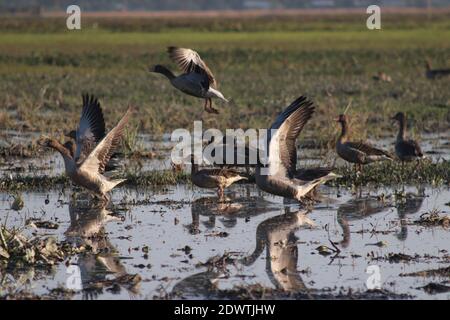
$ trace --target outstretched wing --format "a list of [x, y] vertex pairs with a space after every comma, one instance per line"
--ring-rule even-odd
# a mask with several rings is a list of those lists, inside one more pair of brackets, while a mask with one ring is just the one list
[[105, 123], [101, 107], [96, 97], [86, 94], [82, 96], [83, 98], [83, 107], [81, 116], [78, 127], [76, 131], [76, 141], [75, 162], [82, 162], [90, 153], [94, 148], [98, 142], [102, 140], [105, 135]]
[[[280, 114], [270, 128], [269, 139], [269, 168], [270, 174], [275, 174], [279, 172], [285, 172], [289, 177], [293, 177], [296, 168], [297, 152], [295, 142], [299, 134], [307, 122], [312, 117], [315, 108], [312, 103], [306, 97], [302, 96], [297, 99]], [[272, 130], [276, 130], [277, 131], [273, 134]]]
[[172, 46], [168, 48], [169, 56], [180, 68], [184, 73], [189, 73], [194, 71], [195, 66], [198, 66], [205, 71], [207, 76], [209, 80], [209, 84], [213, 87], [217, 87], [217, 83], [214, 76], [209, 68], [196, 51], [190, 49], [184, 48], [174, 47]]
[[104, 173], [105, 167], [115, 150], [119, 145], [126, 125], [128, 121], [130, 115], [132, 111], [131, 108], [128, 108], [127, 112], [119, 122], [106, 136], [95, 148], [84, 161], [80, 167], [86, 171]]

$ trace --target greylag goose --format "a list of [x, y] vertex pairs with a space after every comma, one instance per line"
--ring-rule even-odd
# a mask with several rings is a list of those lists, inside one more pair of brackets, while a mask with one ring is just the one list
[[406, 139], [406, 115], [402, 112], [398, 112], [392, 119], [399, 122], [399, 129], [396, 140], [395, 145], [395, 152], [398, 157], [402, 162], [402, 166], [405, 161], [407, 162], [415, 160], [423, 157], [423, 154], [419, 145], [417, 141], [410, 139]]
[[280, 114], [278, 116], [270, 127], [268, 134], [266, 147], [268, 158], [267, 164], [260, 163], [256, 166], [255, 175], [256, 183], [260, 189], [269, 193], [287, 198], [295, 199], [301, 202], [304, 197], [308, 195], [315, 187], [330, 180], [340, 177], [332, 172], [324, 171], [322, 175], [317, 170], [315, 179], [308, 181], [303, 180], [295, 176], [298, 172], [296, 170], [297, 152], [295, 142], [299, 134], [304, 126], [314, 113], [314, 108], [313, 103], [303, 96], [297, 99]]
[[[93, 138], [95, 145], [99, 143], [106, 135], [105, 123], [102, 110], [99, 102], [97, 98], [92, 95], [90, 97], [87, 93], [82, 95], [83, 102], [83, 106], [88, 105], [89, 110], [91, 110], [91, 113], [95, 113], [96, 123], [95, 131]], [[77, 130], [73, 130], [64, 133], [65, 136], [72, 139], [72, 141], [68, 141], [63, 145], [70, 150], [72, 157], [75, 155], [76, 149], [76, 145], [73, 143], [77, 141]], [[106, 164], [105, 169], [105, 173], [116, 169], [119, 166], [113, 160], [117, 160], [118, 154], [114, 153], [111, 157], [110, 161]]]
[[343, 159], [351, 163], [355, 163], [355, 169], [359, 168], [361, 171], [363, 165], [368, 164], [374, 162], [386, 160], [392, 160], [392, 156], [387, 152], [372, 146], [367, 143], [363, 142], [353, 142], [349, 141], [349, 127], [348, 123], [347, 118], [343, 113], [335, 120], [341, 124], [341, 133], [336, 143], [336, 151], [339, 156]]
[[426, 60], [426, 77], [429, 79], [436, 79], [444, 77], [450, 75], [450, 69], [432, 69], [431, 64], [429, 60]]
[[110, 180], [103, 175], [105, 167], [115, 149], [119, 146], [124, 129], [131, 113], [131, 108], [128, 109], [126, 113], [116, 126], [98, 143], [95, 142], [99, 132], [98, 128], [101, 124], [98, 111], [94, 104], [87, 103], [83, 107], [82, 113], [76, 135], [76, 150], [69, 149], [54, 138], [46, 137], [41, 137], [38, 142], [42, 146], [52, 148], [59, 152], [62, 156], [64, 160], [66, 173], [75, 184], [85, 188], [104, 201], [109, 201], [108, 192], [126, 179]]
[[217, 82], [211, 71], [196, 51], [186, 48], [168, 47], [168, 52], [170, 57], [179, 67], [184, 73], [176, 77], [169, 69], [161, 65], [156, 65], [150, 68], [150, 72], [159, 73], [167, 77], [173, 86], [183, 92], [189, 95], [205, 99], [204, 109], [208, 112], [217, 114], [220, 112], [212, 107], [212, 98], [217, 98], [226, 102], [228, 101], [221, 92], [217, 90]]
[[218, 198], [223, 201], [224, 193], [224, 189], [236, 182], [240, 180], [247, 179], [238, 172], [234, 170], [225, 168], [215, 169], [203, 169], [199, 170], [198, 165], [195, 161], [193, 154], [191, 157], [191, 180], [193, 184], [201, 188], [217, 188]]

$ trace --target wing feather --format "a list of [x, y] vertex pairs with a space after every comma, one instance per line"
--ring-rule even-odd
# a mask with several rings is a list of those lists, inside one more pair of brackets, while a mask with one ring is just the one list
[[209, 84], [213, 87], [217, 88], [217, 83], [215, 78], [213, 74], [209, 68], [197, 52], [191, 49], [185, 48], [181, 48], [172, 46], [168, 48], [169, 56], [180, 68], [184, 73], [189, 73], [194, 71], [195, 66], [198, 66], [205, 71], [207, 76], [209, 80]]
[[97, 98], [92, 95], [86, 94], [82, 96], [83, 100], [83, 107], [81, 116], [78, 127], [76, 131], [76, 144], [75, 161], [82, 162], [92, 151], [97, 143], [101, 141], [105, 135], [105, 123], [101, 107]]
[[81, 165], [82, 169], [93, 172], [104, 173], [106, 165], [109, 161], [116, 148], [119, 146], [125, 127], [128, 122], [130, 114], [132, 113], [132, 109], [129, 107], [126, 113], [119, 122], [93, 150]]
[[[282, 166], [284, 170], [289, 177], [293, 177], [296, 168], [297, 154], [295, 143], [298, 136], [307, 122], [313, 115], [315, 108], [312, 102], [305, 97], [303, 95], [297, 99], [280, 114], [272, 125], [270, 130], [277, 129], [275, 135], [269, 137], [269, 162], [276, 166]], [[275, 171], [279, 171], [280, 168], [273, 168], [272, 174]]]
[[387, 152], [383, 150], [374, 147], [366, 143], [362, 142], [347, 142], [346, 144], [351, 148], [355, 149], [367, 155], [381, 156], [385, 156], [392, 159], [394, 157]]

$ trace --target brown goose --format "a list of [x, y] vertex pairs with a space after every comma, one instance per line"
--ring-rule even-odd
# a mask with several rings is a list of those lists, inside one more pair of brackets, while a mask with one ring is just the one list
[[298, 178], [295, 173], [300, 174], [296, 169], [297, 153], [295, 142], [297, 138], [304, 126], [311, 117], [315, 109], [312, 102], [302, 95], [297, 99], [279, 115], [271, 126], [268, 132], [266, 150], [268, 155], [267, 164], [259, 163], [256, 168], [255, 173], [255, 177], [256, 183], [260, 189], [272, 194], [301, 201], [306, 196], [317, 186], [330, 180], [340, 177], [332, 172], [323, 171], [323, 175], [316, 171], [317, 176], [313, 180], [307, 181]]
[[426, 77], [429, 79], [436, 79], [444, 77], [450, 75], [450, 69], [432, 69], [431, 64], [429, 60], [426, 60]]
[[77, 132], [76, 138], [77, 138], [75, 152], [69, 144], [63, 145], [54, 138], [45, 137], [41, 137], [38, 143], [42, 146], [52, 148], [59, 152], [62, 156], [64, 160], [66, 173], [74, 183], [85, 188], [101, 199], [106, 202], [109, 200], [108, 192], [121, 182], [125, 181], [124, 179], [110, 180], [103, 175], [105, 167], [115, 149], [119, 146], [123, 132], [131, 112], [131, 107], [116, 126], [96, 145], [95, 139], [99, 122], [98, 119], [98, 114], [95, 110], [95, 105], [89, 103], [84, 105]]
[[355, 163], [355, 170], [358, 169], [361, 171], [363, 165], [378, 161], [389, 160], [393, 159], [389, 153], [363, 142], [353, 142], [349, 141], [349, 127], [346, 115], [341, 114], [337, 119], [334, 119], [341, 124], [341, 133], [336, 143], [336, 151], [339, 156], [343, 159], [351, 163]]
[[410, 139], [406, 139], [406, 115], [402, 112], [398, 112], [392, 119], [399, 122], [399, 129], [396, 140], [395, 145], [395, 152], [398, 157], [402, 162], [402, 166], [405, 161], [407, 162], [415, 160], [423, 157], [423, 154], [419, 145], [417, 141]]
[[220, 112], [212, 107], [212, 98], [217, 98], [222, 100], [228, 102], [221, 92], [217, 90], [217, 81], [209, 68], [201, 58], [199, 54], [195, 51], [187, 48], [168, 47], [169, 56], [179, 67], [184, 73], [176, 77], [169, 69], [161, 65], [155, 65], [148, 70], [151, 72], [159, 73], [167, 77], [173, 86], [183, 92], [189, 95], [205, 99], [205, 103], [204, 108], [206, 112], [218, 114]]
[[[82, 95], [83, 101], [83, 106], [89, 105], [88, 110], [95, 115], [96, 122], [95, 123], [95, 128], [92, 139], [94, 145], [98, 144], [106, 135], [105, 123], [100, 103], [97, 98], [92, 95], [84, 94]], [[76, 145], [72, 142], [77, 140], [77, 130], [73, 130], [64, 133], [65, 136], [72, 139], [72, 141], [68, 141], [63, 145], [71, 151], [72, 156], [74, 156], [76, 151]], [[108, 172], [117, 169], [118, 165], [114, 160], [118, 161], [117, 160], [118, 156], [117, 152], [111, 156], [110, 160], [105, 167], [105, 172]]]
[[240, 180], [247, 179], [238, 172], [234, 170], [225, 168], [215, 169], [203, 169], [199, 170], [198, 165], [195, 161], [193, 154], [191, 157], [191, 180], [193, 184], [201, 188], [217, 188], [218, 198], [223, 201], [224, 193], [224, 189], [236, 182]]

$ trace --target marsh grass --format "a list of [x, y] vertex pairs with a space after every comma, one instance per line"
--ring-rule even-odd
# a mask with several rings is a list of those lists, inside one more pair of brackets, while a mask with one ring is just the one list
[[[392, 162], [377, 163], [365, 166], [362, 172], [355, 173], [353, 167], [349, 166], [338, 167], [334, 171], [343, 177], [329, 182], [328, 185], [338, 187], [347, 187], [352, 188], [362, 186], [371, 186], [375, 187], [405, 185], [403, 184], [413, 185], [426, 184], [424, 185], [440, 186], [450, 184], [450, 163], [445, 161], [436, 162], [434, 163], [425, 161], [418, 166], [414, 163], [406, 164], [402, 172], [400, 163]], [[179, 184], [190, 184], [190, 174], [184, 171], [166, 170], [147, 171], [143, 172], [138, 170], [128, 170], [123, 174], [123, 178], [127, 179], [122, 185], [126, 187], [161, 187]], [[11, 179], [4, 176], [0, 181], [0, 191], [17, 192], [24, 190], [48, 190], [58, 188], [66, 188], [70, 187], [70, 180], [64, 175], [52, 177], [42, 176], [19, 175]], [[254, 179], [251, 176], [248, 181], [244, 181], [240, 183], [253, 183]]]
[[[131, 118], [131, 125], [146, 133], [166, 133], [178, 128], [192, 129], [193, 121], [198, 120], [202, 110], [202, 100], [180, 94], [162, 76], [147, 72], [148, 66], [158, 63], [164, 64], [175, 70], [165, 51], [168, 45], [188, 46], [196, 49], [208, 63], [217, 77], [220, 90], [232, 101], [228, 104], [214, 102], [221, 113], [217, 116], [205, 115], [205, 128], [267, 128], [281, 110], [300, 95], [307, 95], [317, 104], [317, 112], [305, 129], [306, 135], [313, 134], [316, 139], [329, 140], [333, 117], [340, 113], [351, 98], [352, 104], [349, 114], [357, 125], [354, 129], [358, 135], [376, 137], [394, 133], [395, 129], [388, 119], [397, 111], [406, 111], [416, 133], [449, 129], [450, 111], [449, 79], [431, 81], [425, 78], [424, 60], [427, 56], [437, 68], [448, 66], [450, 53], [450, 42], [443, 40], [450, 38], [446, 12], [430, 20], [417, 20], [413, 26], [414, 17], [400, 16], [388, 22], [381, 32], [367, 31], [355, 16], [351, 19], [326, 17], [287, 22], [281, 17], [268, 18], [252, 28], [244, 26], [251, 24], [241, 21], [243, 28], [226, 27], [239, 22], [205, 20], [188, 23], [167, 22], [165, 31], [146, 28], [154, 22], [143, 20], [109, 20], [97, 28], [86, 27], [80, 32], [58, 31], [58, 20], [49, 19], [39, 22], [47, 32], [39, 32], [25, 20], [0, 32], [0, 92], [6, 93], [0, 97], [1, 129], [25, 130], [55, 133], [74, 128], [79, 118], [82, 92], [94, 93], [100, 98], [108, 127], [117, 122], [129, 104], [135, 105], [139, 111]], [[379, 71], [384, 71], [392, 77], [392, 83], [376, 82], [371, 77]], [[286, 27], [286, 23], [294, 23], [292, 27]]]

